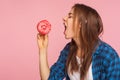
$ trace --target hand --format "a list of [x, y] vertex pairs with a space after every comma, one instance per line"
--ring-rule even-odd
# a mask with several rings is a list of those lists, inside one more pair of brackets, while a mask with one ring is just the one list
[[47, 49], [48, 45], [48, 35], [47, 34], [45, 35], [40, 35], [38, 32], [37, 36], [38, 48], [41, 49]]

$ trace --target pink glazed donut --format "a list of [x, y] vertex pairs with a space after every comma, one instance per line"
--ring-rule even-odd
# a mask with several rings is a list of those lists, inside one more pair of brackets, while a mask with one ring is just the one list
[[51, 28], [51, 24], [46, 20], [40, 20], [42, 21], [38, 22], [37, 27], [38, 32], [42, 35], [48, 34], [50, 32]]

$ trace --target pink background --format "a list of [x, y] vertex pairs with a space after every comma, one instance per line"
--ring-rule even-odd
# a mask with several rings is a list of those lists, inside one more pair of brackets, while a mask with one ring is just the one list
[[36, 39], [36, 34], [38, 33], [36, 29], [36, 25], [39, 20], [46, 19], [52, 24], [52, 29], [49, 35], [49, 42], [48, 55], [49, 65], [51, 66], [57, 59], [61, 50], [62, 50], [64, 46], [70, 40], [65, 40], [63, 32], [64, 30], [62, 19], [69, 11], [74, 3], [83, 3], [88, 5], [94, 8], [98, 11], [102, 18], [104, 25], [104, 33], [102, 39], [114, 47], [114, 48], [120, 55], [120, 31], [119, 33], [120, 25], [120, 0], [0, 0], [0, 80], [38, 80], [40, 79], [39, 75], [39, 71], [38, 50]]

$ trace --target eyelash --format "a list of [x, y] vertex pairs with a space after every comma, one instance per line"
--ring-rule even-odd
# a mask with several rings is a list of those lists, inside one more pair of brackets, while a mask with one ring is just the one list
[[68, 16], [68, 18], [72, 18], [72, 16]]

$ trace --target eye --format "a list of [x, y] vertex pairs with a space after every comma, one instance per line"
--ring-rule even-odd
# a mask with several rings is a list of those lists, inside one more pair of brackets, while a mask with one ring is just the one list
[[68, 18], [72, 18], [74, 16], [70, 16], [69, 14]]

